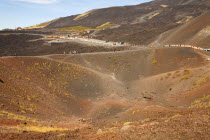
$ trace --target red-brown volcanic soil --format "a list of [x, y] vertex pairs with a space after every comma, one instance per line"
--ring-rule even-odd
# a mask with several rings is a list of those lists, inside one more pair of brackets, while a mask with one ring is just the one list
[[72, 55], [51, 55], [28, 57], [1, 57], [0, 60], [0, 128], [0, 137], [3, 139], [102, 139], [203, 139], [209, 139], [209, 128], [210, 72], [210, 67], [207, 55], [189, 48], [160, 48], [158, 49], [146, 49], [116, 52], [96, 53], [91, 53]]

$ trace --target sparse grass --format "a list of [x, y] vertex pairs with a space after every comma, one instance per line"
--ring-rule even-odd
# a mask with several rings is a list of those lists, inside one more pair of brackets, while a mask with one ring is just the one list
[[22, 111], [21, 109], [21, 113], [24, 114], [27, 112], [23, 110]]
[[178, 118], [184, 116], [180, 114], [177, 114], [172, 117], [170, 118]]
[[80, 26], [66, 27], [58, 28], [59, 30], [66, 31], [70, 31], [81, 32], [85, 32], [91, 30], [101, 30], [116, 26], [118, 24], [111, 24], [110, 22], [106, 22], [108, 23], [102, 24], [102, 25], [95, 28], [91, 28], [82, 26]]
[[158, 11], [157, 13], [155, 13], [149, 16], [148, 19], [151, 19], [160, 14]]
[[157, 64], [157, 62], [158, 61], [154, 60], [152, 62], [153, 65]]
[[117, 24], [111, 24], [110, 22], [106, 22], [108, 23], [103, 24], [100, 26], [96, 27], [97, 30], [101, 30], [112, 27], [117, 26]]
[[26, 77], [26, 80], [30, 81], [31, 79], [28, 77]]
[[91, 13], [95, 11], [96, 9], [92, 10], [91, 10], [85, 13], [79, 15], [75, 18], [73, 19], [76, 21], [82, 19], [86, 17]]
[[210, 78], [206, 77], [205, 78], [204, 77], [200, 83], [200, 85], [202, 85], [206, 84], [209, 79]]
[[168, 76], [171, 76], [173, 74], [171, 73], [167, 73]]
[[197, 82], [193, 82], [193, 86], [196, 86], [197, 84]]
[[48, 86], [51, 87], [52, 87], [53, 83], [52, 85], [52, 81], [49, 81], [49, 82]]
[[4, 106], [4, 104], [2, 104], [1, 103], [0, 108], [3, 108]]
[[126, 122], [122, 125], [128, 125], [133, 124], [133, 122]]
[[30, 131], [43, 133], [55, 131], [66, 131], [69, 129], [63, 128], [52, 127], [42, 126], [25, 126], [23, 127], [18, 127], [19, 130]]
[[75, 26], [73, 27], [65, 27], [59, 28], [59, 30], [68, 31], [73, 31], [80, 32], [84, 32], [90, 30], [95, 30], [95, 29], [87, 27], [81, 26]]
[[28, 118], [24, 116], [15, 114], [5, 111], [1, 111], [0, 114], [7, 117], [7, 118], [17, 120], [24, 121], [37, 122], [37, 120], [35, 119]]
[[188, 80], [190, 78], [186, 76], [184, 77], [182, 77], [181, 80]]
[[59, 17], [58, 19], [56, 19], [46, 22], [32, 26], [24, 28], [26, 29], [30, 29], [43, 28], [56, 21], [60, 19]]
[[161, 5], [161, 7], [165, 8], [169, 6], [167, 5]]
[[200, 82], [200, 85], [203, 85], [207, 82], [204, 80]]
[[190, 74], [190, 71], [188, 70], [184, 70], [184, 75], [186, 75]]
[[210, 95], [204, 95], [204, 96], [196, 100], [191, 104], [189, 108], [205, 108], [210, 107]]

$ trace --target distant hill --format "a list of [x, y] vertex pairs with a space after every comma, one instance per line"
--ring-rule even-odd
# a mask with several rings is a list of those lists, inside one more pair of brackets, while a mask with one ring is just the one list
[[[186, 23], [198, 16], [210, 10], [210, 4], [209, 0], [155, 0], [153, 1], [133, 6], [115, 7], [105, 8], [101, 9], [97, 9], [89, 11], [80, 15], [69, 16], [60, 18], [56, 20], [48, 22], [44, 28], [47, 29], [65, 29], [77, 27], [84, 27], [91, 30], [96, 30], [91, 35], [96, 38], [105, 40], [118, 41], [123, 41], [128, 42], [132, 44], [142, 44], [146, 45], [152, 42], [162, 33]], [[110, 24], [109, 26], [99, 29], [96, 28], [108, 23]]]
[[25, 29], [33, 29], [44, 28], [50, 24], [60, 19], [58, 18], [59, 19], [55, 19], [51, 21], [46, 22], [32, 26], [24, 28]]

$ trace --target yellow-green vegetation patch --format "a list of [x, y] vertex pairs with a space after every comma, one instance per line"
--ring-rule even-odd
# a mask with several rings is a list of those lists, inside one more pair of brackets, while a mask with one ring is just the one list
[[190, 78], [186, 76], [184, 77], [182, 77], [181, 80], [188, 80]]
[[160, 14], [160, 12], [156, 12], [158, 13], [155, 13], [149, 16], [148, 19], [151, 19]]
[[17, 120], [24, 121], [37, 122], [37, 120], [35, 119], [28, 118], [24, 116], [11, 113], [3, 110], [4, 111], [0, 111], [0, 116], [4, 116], [8, 118], [9, 119]]
[[192, 16], [188, 16], [186, 17], [181, 20], [176, 22], [177, 24], [181, 24], [186, 23], [192, 19], [194, 17]]
[[57, 28], [60, 30], [67, 31], [71, 31], [82, 32], [91, 30], [95, 30], [95, 29], [87, 27], [81, 26], [75, 26], [71, 27], [67, 27]]
[[171, 76], [173, 74], [171, 73], [167, 73], [168, 76]]
[[161, 5], [161, 7], [165, 8], [169, 6], [167, 5]]
[[204, 96], [196, 100], [191, 104], [189, 108], [205, 108], [210, 107], [210, 95], [204, 95]]
[[[13, 104], [19, 106], [19, 107], [21, 111], [21, 113], [25, 114], [27, 111], [27, 113], [31, 113], [35, 114], [36, 113], [36, 109], [37, 109], [35, 105], [33, 104], [25, 104], [17, 101], [13, 101], [12, 99], [11, 104]], [[29, 96], [24, 97], [23, 96], [19, 95], [16, 96], [22, 98], [23, 97], [24, 101], [26, 99], [29, 101], [31, 101], [33, 98]]]
[[157, 60], [153, 60], [152, 62], [153, 66], [155, 64], [157, 64]]
[[200, 81], [200, 85], [202, 85], [206, 84], [209, 79], [209, 77], [205, 77], [201, 79], [203, 80]]
[[17, 129], [23, 131], [23, 130], [26, 131], [30, 131], [43, 133], [55, 131], [66, 131], [69, 129], [65, 128], [52, 127], [44, 126], [26, 126], [22, 127], [17, 127]]
[[94, 9], [92, 10], [91, 10], [85, 13], [79, 15], [75, 18], [73, 19], [76, 21], [84, 18], [88, 16], [90, 15], [88, 14], [90, 14], [96, 10], [98, 9]]
[[181, 75], [179, 74], [176, 75], [177, 77]]
[[[44, 62], [34, 63], [30, 63], [32, 64], [28, 67], [28, 71], [32, 73], [36, 73], [37, 77], [39, 77], [44, 81], [45, 81], [47, 87], [49, 87], [52, 91], [53, 89], [53, 93], [57, 93], [59, 94], [63, 93], [59, 90], [59, 88], [66, 89], [67, 89], [69, 84], [74, 81], [80, 79], [86, 78], [87, 76], [91, 74], [90, 72], [85, 69], [75, 65], [69, 64], [56, 63], [43, 61]], [[72, 99], [71, 93], [68, 93], [68, 96], [66, 93], [65, 96], [71, 97]], [[58, 88], [54, 88], [55, 87], [56, 87]]]
[[172, 117], [170, 118], [178, 118], [184, 116], [180, 114], [177, 114]]
[[118, 25], [116, 24], [112, 24], [109, 22], [106, 23], [101, 25], [95, 28], [93, 28], [81, 26], [66, 27], [58, 28], [59, 30], [68, 31], [83, 32], [91, 30], [101, 30], [116, 26]]
[[96, 28], [96, 29], [101, 30], [112, 27], [117, 26], [117, 24], [111, 24], [110, 22], [106, 22], [108, 23], [105, 23], [97, 27]]
[[188, 70], [184, 70], [184, 75], [186, 75], [190, 74], [190, 71]]
[[196, 86], [197, 84], [196, 80], [194, 83], [193, 81], [193, 86]]
[[56, 19], [46, 22], [32, 26], [24, 28], [26, 29], [30, 29], [43, 28], [56, 21], [60, 19], [59, 17], [58, 19]]
[[133, 124], [133, 122], [126, 122], [122, 125], [128, 125]]
[[203, 85], [207, 82], [204, 80], [200, 82], [200, 85]]

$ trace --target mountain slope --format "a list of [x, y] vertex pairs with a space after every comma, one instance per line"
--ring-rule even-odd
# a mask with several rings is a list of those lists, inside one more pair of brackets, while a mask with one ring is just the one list
[[[200, 54], [190, 48], [160, 48], [156, 49], [150, 49], [103, 53], [94, 53], [75, 55], [53, 55], [29, 57], [0, 57], [0, 67], [2, 71], [0, 71], [0, 124], [1, 128], [0, 135], [5, 132], [9, 133], [22, 132], [32, 134], [30, 131], [40, 132], [60, 129], [62, 130], [80, 128], [86, 126], [90, 127], [99, 125], [101, 129], [103, 129], [100, 124], [103, 123], [107, 125], [111, 125], [116, 122], [137, 121], [152, 117], [156, 117], [165, 112], [165, 116], [171, 115], [173, 111], [178, 112], [189, 113], [185, 109], [192, 106], [205, 108], [209, 107], [208, 102], [209, 93], [210, 89], [209, 85], [210, 79], [209, 62]], [[193, 104], [195, 100], [206, 97], [197, 104]]]
[[[185, 16], [190, 15], [195, 16], [200, 14], [204, 11], [209, 8], [208, 5], [205, 5], [201, 3], [208, 0], [194, 0], [190, 2], [186, 3], [186, 1], [180, 0], [173, 0], [173, 3], [169, 0], [157, 0], [151, 2], [138, 5], [134, 6], [116, 7], [106, 8], [102, 9], [98, 9], [92, 10], [86, 13], [79, 15], [61, 18], [61, 19], [54, 22], [47, 26], [47, 28], [69, 27], [70, 26], [79, 26], [91, 27], [93, 28], [101, 25], [107, 22], [111, 22], [115, 24], [124, 24], [139, 23], [152, 19], [157, 16], [158, 17], [165, 14], [170, 11], [174, 14], [171, 18], [165, 17], [167, 21], [168, 19], [172, 20], [173, 18], [177, 18], [177, 20], [181, 19]], [[175, 15], [177, 11], [180, 12], [184, 12], [185, 15], [179, 15], [179, 17]], [[140, 18], [144, 18], [141, 16], [146, 16], [147, 13], [147, 17], [141, 20], [138, 19]]]
[[119, 41], [123, 41], [128, 42], [132, 44], [148, 44], [155, 40], [158, 35], [171, 29], [175, 28], [180, 25], [188, 22], [194, 18], [210, 10], [209, 0], [172, 0], [156, 0], [154, 1], [134, 6], [115, 7], [100, 9], [95, 9], [83, 14], [60, 18], [60, 19], [46, 26], [46, 29], [58, 29], [64, 27], [85, 26], [83, 27], [95, 28], [109, 22], [110, 23], [116, 25], [116, 26], [105, 29], [106, 30], [96, 31], [91, 35], [96, 38], [106, 40]]
[[155, 46], [159, 45], [163, 45], [168, 44], [166, 45], [173, 44], [182, 44], [191, 45], [204, 48], [210, 48], [210, 39], [209, 41], [210, 35], [210, 12], [208, 12], [194, 19], [188, 23], [181, 26], [177, 28], [162, 34], [152, 45]]
[[44, 28], [54, 22], [58, 20], [60, 20], [58, 19], [60, 18], [56, 19], [46, 22], [32, 26], [24, 28], [25, 29], [38, 29], [36, 28], [40, 29], [38, 28]]

